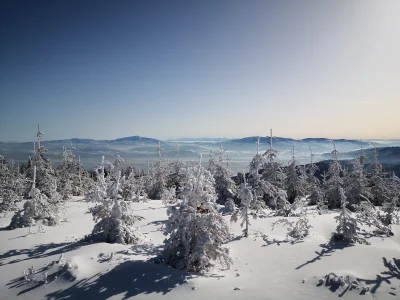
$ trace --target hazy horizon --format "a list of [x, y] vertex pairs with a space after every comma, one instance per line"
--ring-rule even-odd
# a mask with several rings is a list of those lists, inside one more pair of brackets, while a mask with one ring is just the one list
[[[172, 138], [161, 139], [150, 136], [135, 135], [129, 136], [120, 136], [112, 139], [104, 138], [95, 139], [84, 137], [71, 137], [56, 139], [46, 139], [44, 134], [42, 137], [42, 143], [48, 141], [58, 141], [75, 139], [82, 140], [92, 140], [99, 141], [114, 140], [138, 136], [142, 138], [146, 138], [158, 140], [165, 142], [178, 142], [182, 140], [181, 142], [185, 142], [185, 138], [187, 140], [193, 139], [193, 143], [197, 141], [197, 139], [202, 140], [208, 140], [215, 142], [220, 138], [223, 143], [223, 140], [231, 140], [247, 138], [252, 137], [257, 137], [257, 135], [242, 136], [234, 137], [230, 137], [222, 136], [218, 137], [206, 136], [201, 136], [197, 137], [191, 136], [187, 136], [176, 138], [172, 137]], [[274, 134], [274, 138], [280, 138], [298, 140], [309, 139], [316, 139], [339, 140], [343, 139], [343, 140], [366, 141], [370, 142], [377, 141], [400, 141], [400, 139], [382, 139], [376, 138], [368, 139], [346, 138], [336, 138], [319, 136], [315, 137], [306, 136], [298, 138], [287, 136], [278, 136]], [[37, 140], [36, 136], [34, 136], [29, 140], [25, 140], [21, 141], [11, 140], [8, 141], [0, 140], [0, 142], [5, 143], [23, 143], [36, 142]], [[269, 136], [260, 135], [260, 139], [269, 138]], [[41, 128], [41, 132], [43, 131]]]
[[133, 1], [20, 0], [0, 1], [0, 141], [34, 141], [38, 122], [46, 140], [57, 140], [70, 138], [109, 139], [138, 135], [162, 140], [185, 137], [221, 137], [236, 138], [269, 134], [269, 128], [274, 128], [274, 135], [295, 138], [318, 137], [353, 139], [400, 139], [400, 122], [396, 122], [400, 109], [400, 1], [346, 0], [319, 1], [315, 0], [253, 1]]

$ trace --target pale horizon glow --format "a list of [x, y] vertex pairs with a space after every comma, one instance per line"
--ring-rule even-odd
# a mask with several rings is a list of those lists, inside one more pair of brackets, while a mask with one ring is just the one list
[[111, 139], [136, 135], [164, 140], [187, 137], [236, 138], [268, 135], [271, 127], [277, 136], [299, 139], [313, 137], [357, 139], [400, 139], [400, 17], [400, 0], [370, 1], [353, 0], [323, 1], [312, 0], [256, 1], [43, 1], [34, 1], [1, 1], [0, 6], [0, 141], [31, 141], [35, 139], [36, 125], [40, 124], [45, 140], [76, 138]]

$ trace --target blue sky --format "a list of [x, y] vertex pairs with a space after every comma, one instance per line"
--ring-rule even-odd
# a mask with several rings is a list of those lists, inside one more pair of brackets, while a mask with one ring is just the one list
[[40, 123], [46, 139], [82, 138], [109, 139], [134, 135], [148, 136], [161, 139], [185, 137], [238, 137], [267, 134], [272, 127], [277, 135], [296, 138], [311, 137], [353, 138], [400, 138], [400, 124], [398, 117], [400, 110], [400, 0], [373, 1], [175, 1], [26, 1], [0, 1], [0, 141], [29, 141], [35, 138], [36, 124]]

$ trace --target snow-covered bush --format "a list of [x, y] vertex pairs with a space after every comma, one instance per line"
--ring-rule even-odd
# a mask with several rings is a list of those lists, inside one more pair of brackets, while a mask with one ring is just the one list
[[53, 280], [59, 278], [63, 278], [72, 281], [76, 279], [79, 266], [71, 261], [64, 258], [63, 254], [61, 254], [58, 260], [54, 260], [49, 263], [43, 268], [37, 269], [33, 266], [29, 267], [27, 271], [23, 271], [23, 277], [21, 278], [27, 282], [40, 283], [47, 284]]
[[357, 220], [361, 223], [371, 227], [371, 226], [376, 228], [373, 233], [379, 235], [383, 234], [388, 236], [392, 235], [391, 227], [390, 224], [385, 224], [381, 219], [381, 215], [376, 207], [374, 207], [372, 203], [367, 200], [365, 200], [357, 205]]
[[201, 155], [198, 166], [188, 168], [183, 185], [183, 190], [181, 194], [182, 201], [175, 206], [169, 207], [168, 211], [169, 217], [165, 230], [165, 234], [170, 236], [165, 240], [165, 247], [162, 255], [156, 259], [175, 268], [196, 272], [203, 272], [209, 270], [215, 265], [217, 259], [223, 267], [229, 267], [231, 263], [228, 249], [221, 245], [231, 238], [228, 226], [220, 214], [216, 211], [216, 195], [214, 187], [214, 180], [210, 172], [204, 169], [201, 165]]
[[276, 225], [279, 224], [283, 224], [283, 226], [287, 225], [288, 226], [287, 231], [287, 238], [291, 237], [294, 241], [298, 241], [303, 239], [307, 236], [309, 235], [310, 228], [312, 228], [313, 227], [307, 223], [309, 222], [308, 218], [302, 217], [303, 218], [299, 218], [296, 222], [290, 222], [289, 220], [285, 219], [280, 219], [273, 223], [272, 226], [272, 231]]
[[225, 206], [227, 212], [229, 213], [233, 213], [235, 210], [235, 203], [233, 199], [229, 198], [230, 199], [226, 199], [228, 200], [226, 201], [224, 206]]

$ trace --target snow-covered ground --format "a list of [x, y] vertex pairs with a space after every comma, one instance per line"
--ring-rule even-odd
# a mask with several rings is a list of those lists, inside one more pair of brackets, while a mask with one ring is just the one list
[[[0, 299], [46, 299], [50, 300], [71, 299], [160, 299], [298, 299], [313, 300], [345, 298], [350, 299], [400, 299], [400, 225], [393, 226], [394, 237], [386, 238], [373, 237], [368, 239], [371, 245], [357, 245], [332, 244], [328, 242], [332, 231], [337, 227], [334, 219], [335, 213], [321, 216], [310, 214], [311, 234], [303, 242], [295, 243], [285, 242], [286, 228], [278, 225], [271, 232], [271, 224], [279, 218], [252, 219], [249, 238], [240, 238], [241, 230], [239, 224], [231, 224], [235, 239], [228, 243], [234, 263], [230, 270], [215, 270], [206, 276], [191, 274], [162, 265], [153, 264], [148, 260], [158, 254], [163, 245], [163, 225], [167, 219], [166, 208], [160, 201], [132, 204], [135, 212], [145, 218], [139, 225], [144, 238], [138, 245], [128, 245], [82, 242], [81, 238], [90, 233], [94, 224], [91, 214], [86, 213], [90, 205], [75, 196], [67, 205], [65, 216], [66, 220], [56, 227], [46, 227], [46, 233], [39, 233], [34, 227], [30, 236], [28, 228], [0, 231]], [[333, 273], [344, 278], [345, 285], [328, 284], [325, 275]], [[53, 261], [59, 260], [62, 253], [62, 260], [47, 271], [47, 284], [43, 283], [44, 267]], [[33, 266], [37, 272], [28, 283], [22, 273]], [[0, 219], [0, 227], [8, 226], [11, 215]], [[69, 271], [58, 269], [68, 260], [71, 267]], [[351, 287], [351, 280], [358, 281]]]

